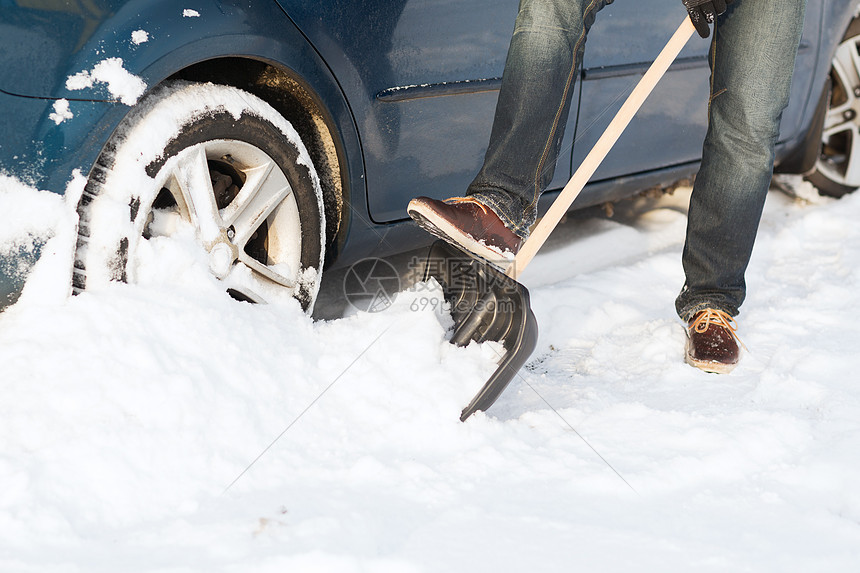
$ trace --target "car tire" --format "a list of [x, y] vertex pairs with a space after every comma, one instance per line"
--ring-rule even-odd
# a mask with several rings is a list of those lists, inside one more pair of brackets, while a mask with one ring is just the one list
[[834, 55], [830, 74], [832, 85], [821, 138], [822, 145], [820, 154], [813, 170], [806, 178], [817, 187], [821, 194], [838, 198], [854, 191], [860, 186], [860, 17], [851, 23]]
[[208, 252], [209, 271], [224, 283], [225, 289], [236, 299], [260, 303], [287, 294], [297, 299], [305, 311], [310, 313], [318, 291], [324, 255], [325, 222], [322, 194], [318, 177], [308, 153], [294, 128], [267, 103], [247, 92], [232, 87], [182, 82], [156, 89], [133, 109], [104, 148], [91, 172], [78, 207], [79, 227], [72, 286], [75, 293], [112, 281], [136, 282], [135, 254], [142, 241], [170, 234], [178, 218], [192, 225], [196, 242]]

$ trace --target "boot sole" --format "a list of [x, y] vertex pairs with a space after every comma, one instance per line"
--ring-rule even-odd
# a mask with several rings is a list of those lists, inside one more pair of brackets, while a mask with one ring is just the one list
[[515, 259], [515, 254], [511, 252], [504, 252], [493, 248], [465, 233], [431, 210], [423, 211], [418, 208], [410, 206], [407, 211], [411, 218], [423, 229], [433, 235], [445, 241], [504, 272]]

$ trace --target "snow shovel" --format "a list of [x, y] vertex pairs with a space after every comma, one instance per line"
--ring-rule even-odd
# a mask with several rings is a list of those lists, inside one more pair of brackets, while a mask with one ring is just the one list
[[498, 341], [503, 345], [504, 352], [496, 370], [460, 415], [463, 422], [477, 410], [485, 411], [491, 406], [526, 362], [536, 346], [538, 334], [537, 321], [530, 307], [528, 290], [516, 280], [543, 244], [599, 166], [653, 89], [683, 48], [696, 29], [687, 16], [631, 93], [605, 131], [534, 229], [512, 262], [505, 261], [504, 273], [490, 262], [479, 259], [443, 241], [437, 241], [431, 248], [425, 268], [425, 279], [435, 278], [442, 287], [446, 301], [450, 304], [455, 326], [450, 343], [464, 346], [472, 342]]

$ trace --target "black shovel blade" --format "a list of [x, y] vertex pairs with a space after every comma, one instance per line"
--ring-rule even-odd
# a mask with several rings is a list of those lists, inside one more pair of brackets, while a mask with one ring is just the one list
[[531, 309], [528, 289], [487, 262], [476, 258], [440, 239], [432, 245], [425, 267], [424, 279], [434, 278], [442, 287], [445, 299], [450, 305], [455, 326], [450, 342], [463, 347], [471, 342], [498, 341], [504, 346], [504, 352], [496, 370], [461, 414], [460, 420], [464, 421], [477, 410], [485, 411], [494, 403], [527, 360], [536, 346], [538, 335], [537, 321]]

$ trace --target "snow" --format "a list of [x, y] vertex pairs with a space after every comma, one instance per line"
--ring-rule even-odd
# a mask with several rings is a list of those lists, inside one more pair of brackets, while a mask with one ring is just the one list
[[55, 122], [55, 124], [59, 125], [68, 119], [72, 119], [74, 116], [70, 109], [69, 101], [66, 99], [59, 99], [53, 103], [53, 111], [48, 118]]
[[143, 80], [127, 71], [123, 66], [123, 60], [118, 57], [112, 57], [101, 61], [94, 66], [92, 70], [80, 72], [67, 78], [66, 88], [73, 91], [91, 88], [98, 83], [106, 84], [110, 94], [118, 99], [122, 103], [130, 106], [135, 104], [145, 91], [147, 86]]
[[32, 188], [7, 175], [0, 174], [0, 225], [0, 253], [7, 252], [11, 245], [19, 244], [23, 245], [33, 241], [33, 238], [46, 239], [53, 235], [55, 230], [60, 224], [63, 211], [63, 201], [61, 197], [53, 193], [36, 191]]
[[185, 17], [189, 18], [196, 17], [200, 17], [200, 13], [198, 11], [191, 9], [184, 9], [182, 14], [184, 18]]
[[522, 275], [542, 332], [532, 359], [493, 407], [461, 424], [458, 413], [491, 374], [497, 345], [456, 348], [446, 342], [451, 319], [425, 300], [440, 295], [431, 284], [401, 292], [388, 310], [313, 321], [292, 300], [252, 306], [231, 300], [212, 277], [190, 234], [152, 244], [140, 254], [137, 285], [114, 284], [74, 297], [67, 296], [76, 202], [84, 180], [78, 172], [69, 182], [69, 201], [0, 176], [0, 248], [47, 240], [21, 301], [0, 316], [0, 571], [174, 572], [247, 571], [401, 572], [854, 571], [860, 566], [860, 388], [855, 363], [860, 334], [853, 312], [860, 304], [860, 194], [833, 201], [802, 188], [799, 199], [774, 191], [769, 196], [748, 277], [749, 297], [739, 318], [740, 336], [749, 349], [733, 374], [705, 375], [683, 363], [684, 331], [671, 306], [682, 281], [680, 259], [689, 191], [617, 204], [615, 217], [570, 215]]
[[149, 35], [147, 31], [140, 29], [142, 30], [137, 30], [132, 32], [131, 39], [134, 44], [137, 45], [147, 42], [149, 39]]

